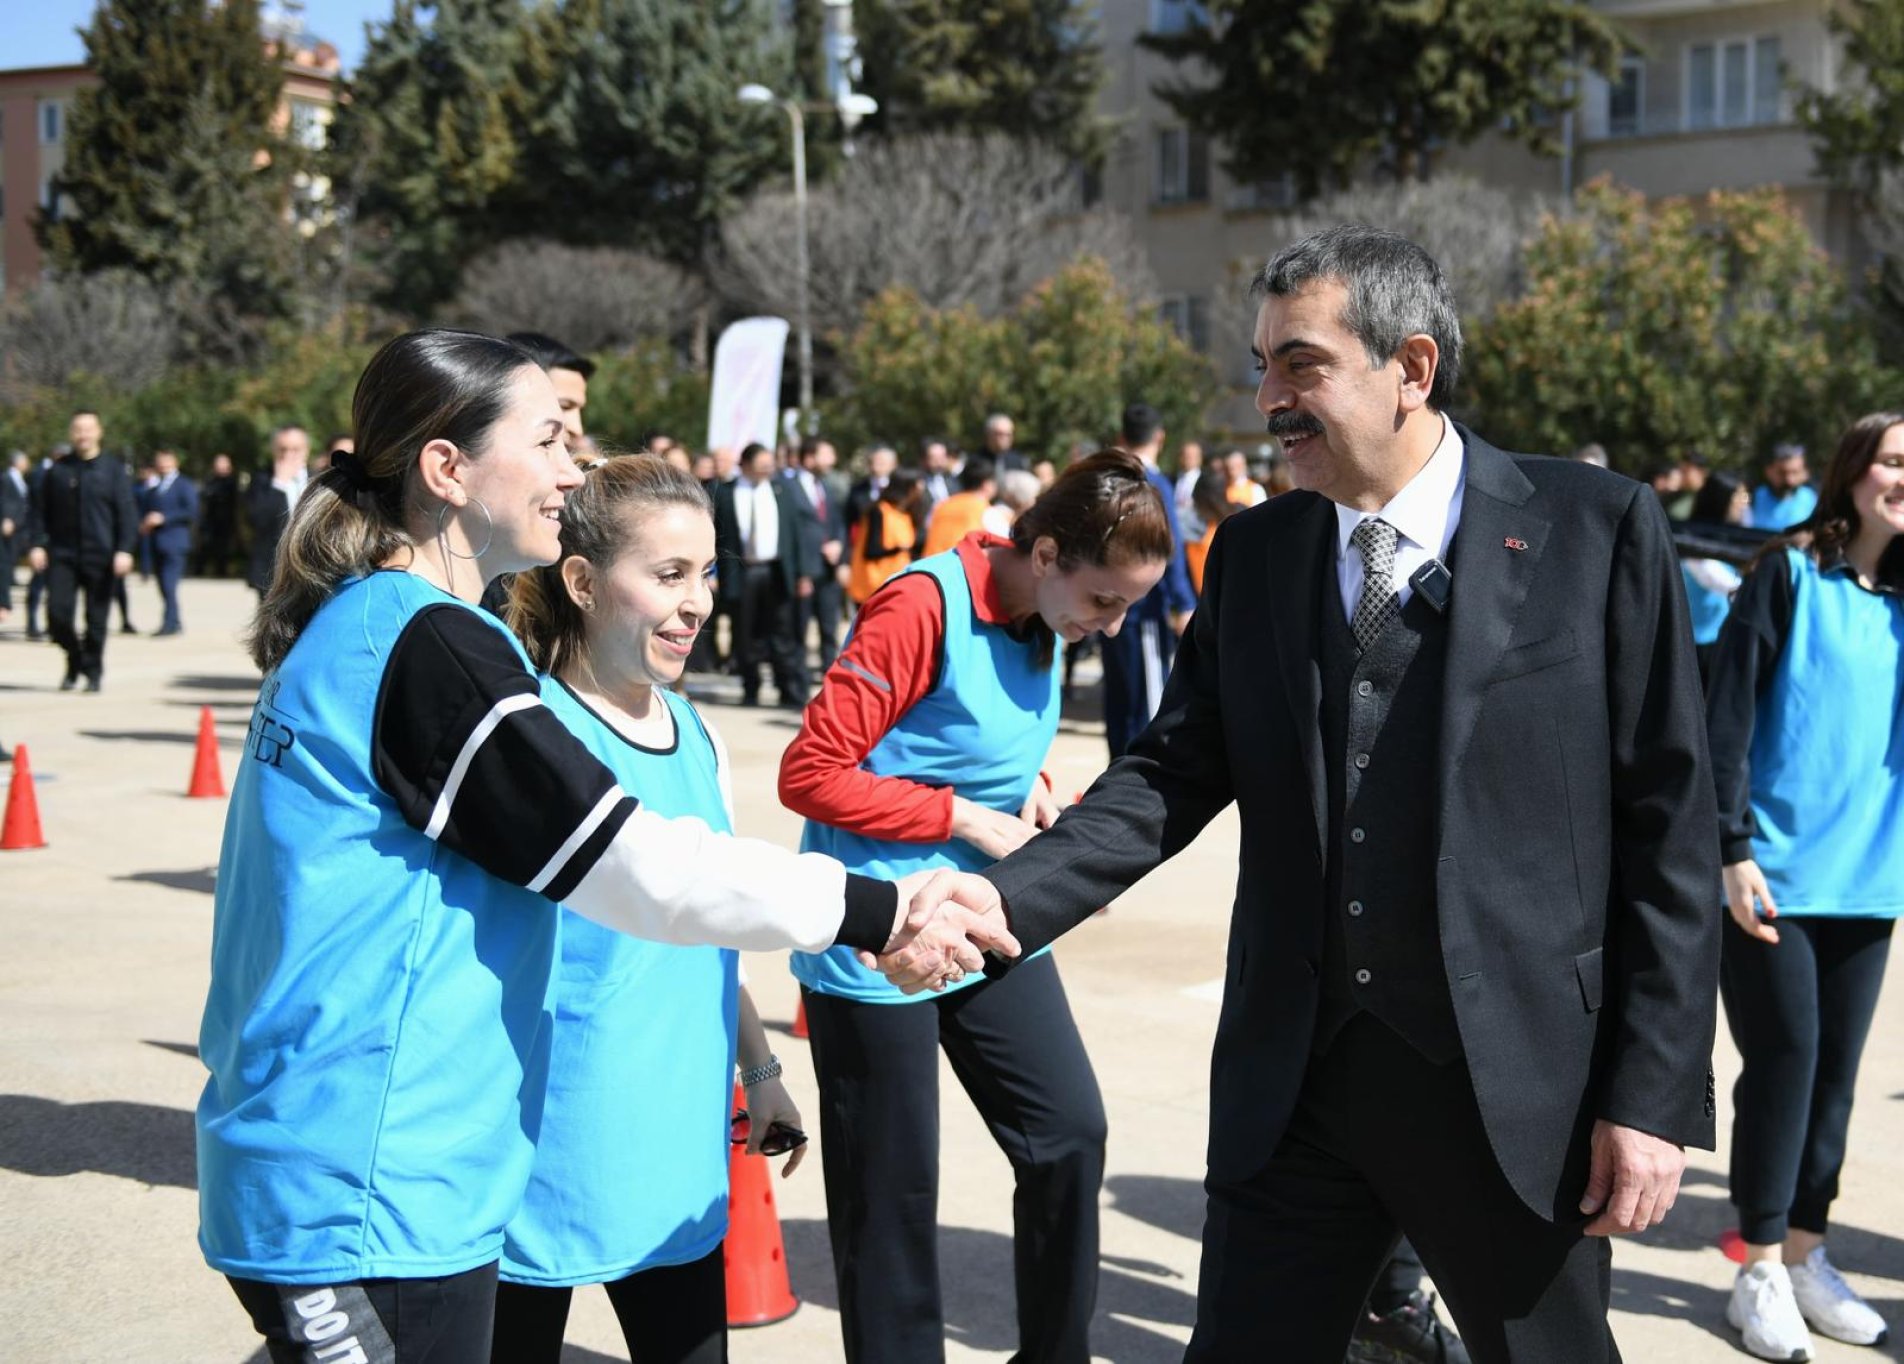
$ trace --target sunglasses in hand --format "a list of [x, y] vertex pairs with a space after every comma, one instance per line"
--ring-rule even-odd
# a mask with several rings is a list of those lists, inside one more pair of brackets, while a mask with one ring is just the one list
[[[776, 1121], [770, 1124], [760, 1149], [762, 1156], [775, 1157], [786, 1154], [804, 1145], [808, 1139], [807, 1134], [793, 1126]], [[736, 1146], [745, 1146], [751, 1138], [751, 1116], [745, 1108], [736, 1111], [731, 1121], [730, 1142]]]

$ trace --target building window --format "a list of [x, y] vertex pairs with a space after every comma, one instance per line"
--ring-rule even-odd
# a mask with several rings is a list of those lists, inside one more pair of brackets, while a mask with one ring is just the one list
[[58, 101], [43, 101], [40, 105], [40, 140], [43, 145], [51, 145], [60, 142], [62, 137], [63, 107]]
[[326, 122], [320, 107], [309, 102], [292, 100], [289, 109], [289, 131], [291, 141], [302, 148], [315, 151], [324, 148], [326, 137]]
[[1155, 201], [1164, 204], [1205, 202], [1209, 196], [1209, 151], [1207, 137], [1181, 129], [1161, 129], [1157, 133], [1156, 190]]
[[1166, 297], [1159, 302], [1158, 309], [1160, 318], [1169, 324], [1181, 340], [1200, 353], [1207, 353], [1210, 345], [1209, 324], [1209, 299], [1199, 295], [1175, 295]]
[[60, 215], [60, 197], [57, 192], [53, 175], [45, 172], [41, 177], [39, 193], [39, 202], [44, 218], [48, 222], [58, 222]]
[[1148, 31], [1158, 35], [1181, 34], [1195, 27], [1209, 27], [1209, 19], [1204, 7], [1198, 0], [1151, 0]]
[[1639, 57], [1626, 57], [1621, 59], [1618, 80], [1608, 87], [1608, 111], [1607, 134], [1612, 137], [1627, 137], [1640, 135], [1643, 131], [1643, 112], [1645, 104], [1645, 62]]
[[1086, 210], [1096, 207], [1102, 202], [1104, 194], [1103, 174], [1101, 166], [1088, 163], [1078, 163], [1075, 171], [1079, 205]]
[[1780, 123], [1782, 116], [1783, 70], [1779, 39], [1775, 35], [1754, 39], [1753, 121], [1759, 124]]
[[1781, 121], [1783, 109], [1780, 40], [1776, 35], [1688, 45], [1687, 51], [1687, 127], [1692, 130], [1772, 124]]

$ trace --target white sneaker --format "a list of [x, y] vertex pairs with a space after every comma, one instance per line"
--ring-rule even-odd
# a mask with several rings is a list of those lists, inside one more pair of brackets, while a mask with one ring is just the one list
[[1810, 1251], [1803, 1264], [1789, 1267], [1792, 1294], [1805, 1321], [1819, 1333], [1837, 1341], [1858, 1345], [1879, 1345], [1886, 1340], [1888, 1329], [1884, 1319], [1851, 1288], [1828, 1259], [1823, 1244]]
[[1794, 1297], [1792, 1279], [1783, 1263], [1765, 1261], [1740, 1269], [1727, 1306], [1727, 1321], [1742, 1334], [1745, 1351], [1759, 1358], [1787, 1364], [1801, 1364], [1812, 1359], [1812, 1341]]

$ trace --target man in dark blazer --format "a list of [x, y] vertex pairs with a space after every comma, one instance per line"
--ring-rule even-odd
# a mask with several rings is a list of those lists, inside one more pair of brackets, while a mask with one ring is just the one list
[[[139, 530], [131, 479], [123, 463], [102, 451], [103, 427], [97, 413], [83, 409], [73, 415], [69, 429], [72, 451], [48, 468], [33, 493], [29, 563], [35, 571], [46, 571], [48, 631], [67, 656], [61, 690], [99, 691], [102, 686], [104, 641], [109, 623], [114, 584], [131, 571]], [[85, 597], [84, 633], [75, 627], [75, 614], [81, 593]]]
[[[1079, 922], [1188, 843], [1232, 800], [1242, 818], [1239, 879], [1213, 1064], [1207, 1214], [1196, 1330], [1186, 1360], [1339, 1364], [1375, 1270], [1405, 1231], [1481, 1364], [1602, 1364], [1619, 1358], [1607, 1324], [1611, 1235], [1645, 1230], [1672, 1207], [1687, 1146], [1710, 1147], [1718, 936], [1716, 819], [1692, 639], [1667, 522], [1649, 488], [1576, 463], [1502, 453], [1443, 416], [1461, 359], [1458, 315], [1436, 262], [1392, 233], [1351, 225], [1300, 242], [1271, 261], [1258, 281], [1259, 404], [1301, 490], [1230, 518], [1214, 539], [1204, 593], [1154, 722], [1056, 826], [977, 879], [943, 874], [936, 890], [976, 907], [1001, 896], [1026, 956]], [[959, 968], [902, 951], [881, 964], [904, 985], [955, 979]]]
[[820, 568], [815, 516], [797, 482], [775, 476], [773, 450], [754, 442], [742, 451], [739, 478], [716, 486], [714, 500], [720, 600], [734, 624], [733, 652], [741, 678], [744, 704], [758, 705], [761, 664], [769, 664], [782, 706], [803, 709], [809, 694], [809, 682], [797, 635], [797, 604], [810, 596]]
[[292, 510], [303, 493], [309, 477], [310, 442], [308, 432], [294, 423], [276, 428], [271, 437], [271, 467], [252, 472], [245, 492], [245, 515], [248, 534], [247, 583], [262, 597], [269, 587], [274, 570], [277, 549]]
[[177, 594], [192, 547], [193, 533], [198, 517], [199, 498], [195, 483], [179, 471], [179, 461], [175, 451], [161, 449], [154, 454], [156, 479], [143, 498], [142, 528], [147, 535], [163, 605], [163, 620], [155, 635], [171, 636], [183, 632]]
[[13, 606], [13, 583], [15, 566], [27, 547], [30, 491], [27, 473], [29, 462], [24, 452], [16, 451], [0, 468], [0, 623], [8, 619]]
[[811, 594], [801, 604], [797, 633], [803, 648], [809, 620], [816, 624], [821, 674], [830, 668], [839, 651], [839, 632], [844, 609], [843, 571], [849, 548], [845, 499], [826, 475], [836, 459], [833, 445], [822, 437], [804, 438], [797, 455], [798, 467], [787, 472], [798, 483], [814, 518], [808, 530], [816, 543], [820, 559]]

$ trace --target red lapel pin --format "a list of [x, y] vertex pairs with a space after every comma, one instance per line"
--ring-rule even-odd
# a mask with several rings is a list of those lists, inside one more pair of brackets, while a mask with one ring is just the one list
[[1504, 541], [1505, 547], [1516, 552], [1522, 552], [1529, 548], [1528, 541], [1515, 537], [1506, 537]]

